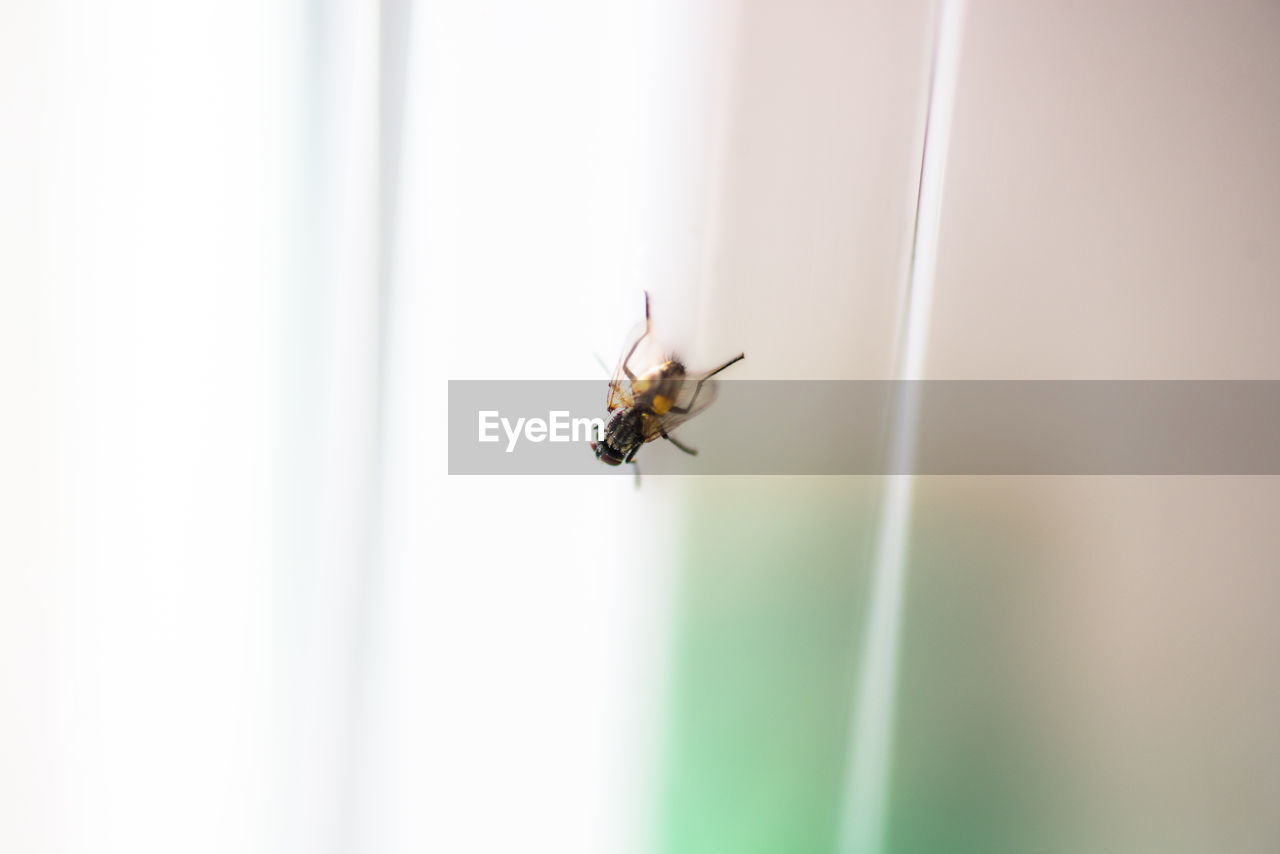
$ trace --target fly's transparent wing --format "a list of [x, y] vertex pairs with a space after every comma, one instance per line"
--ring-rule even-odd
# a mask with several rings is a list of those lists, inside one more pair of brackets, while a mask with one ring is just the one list
[[629, 368], [636, 377], [663, 361], [657, 340], [648, 324], [642, 323], [636, 326], [627, 337], [609, 383], [606, 407], [611, 412], [620, 407], [627, 408], [634, 404], [634, 394], [631, 381], [627, 376], [624, 366]]
[[638, 345], [645, 334], [646, 324], [642, 323], [635, 327], [626, 339], [617, 363], [614, 369], [609, 382], [606, 406], [607, 411], [611, 412], [620, 407], [627, 408], [633, 404], [634, 396], [631, 390], [631, 381], [627, 378], [624, 368], [629, 353]]
[[633, 376], [639, 376], [659, 361], [655, 361], [656, 345], [652, 330], [649, 295], [645, 290], [644, 295], [644, 321], [628, 337], [610, 382], [606, 408], [611, 412], [620, 407], [631, 407], [634, 403], [635, 395], [631, 385], [631, 377], [627, 375], [628, 368]]
[[718, 386], [716, 380], [706, 379], [704, 374], [703, 378], [697, 377], [680, 381], [680, 389], [671, 407], [661, 414], [647, 412], [642, 420], [642, 434], [645, 442], [653, 441], [703, 412], [713, 403], [718, 393]]

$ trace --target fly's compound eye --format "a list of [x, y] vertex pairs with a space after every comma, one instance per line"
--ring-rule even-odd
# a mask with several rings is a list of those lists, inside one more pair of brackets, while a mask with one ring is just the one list
[[613, 455], [607, 447], [591, 441], [590, 446], [595, 453], [598, 459], [612, 466], [616, 466], [622, 463], [622, 459]]

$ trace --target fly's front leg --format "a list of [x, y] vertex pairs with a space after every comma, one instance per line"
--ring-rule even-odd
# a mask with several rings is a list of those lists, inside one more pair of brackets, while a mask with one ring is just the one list
[[644, 292], [645, 304], [645, 331], [634, 343], [624, 359], [622, 365], [624, 373], [629, 380], [635, 382], [636, 376], [629, 367], [629, 360], [634, 354], [640, 343], [651, 332], [651, 323], [650, 314], [649, 295], [647, 291]]
[[718, 367], [703, 376], [698, 382], [693, 396], [687, 405], [683, 407], [672, 406], [668, 411], [678, 414], [686, 414], [694, 405], [704, 383], [712, 377], [733, 364], [745, 358], [745, 354], [740, 354]]

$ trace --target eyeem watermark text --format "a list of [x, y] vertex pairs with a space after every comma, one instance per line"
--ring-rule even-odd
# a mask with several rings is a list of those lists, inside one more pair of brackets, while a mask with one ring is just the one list
[[506, 435], [506, 452], [512, 454], [522, 435], [525, 440], [535, 443], [546, 441], [563, 443], [597, 441], [602, 437], [605, 425], [603, 418], [571, 418], [568, 410], [550, 410], [548, 419], [534, 418], [518, 418], [513, 422], [495, 410], [483, 410], [478, 413], [478, 441], [482, 443], [495, 443], [501, 441], [500, 428]]

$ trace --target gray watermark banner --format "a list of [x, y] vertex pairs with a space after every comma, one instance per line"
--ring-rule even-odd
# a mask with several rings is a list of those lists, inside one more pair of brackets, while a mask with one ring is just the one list
[[[924, 382], [723, 380], [703, 390], [715, 403], [669, 433], [699, 453], [690, 457], [662, 437], [642, 446], [634, 460], [645, 474], [755, 475], [864, 475], [868, 474], [1027, 475], [1131, 474], [1138, 475], [1280, 474], [1280, 381], [928, 381]], [[605, 466], [589, 447], [609, 417], [605, 410], [606, 384], [600, 381], [449, 381], [449, 473], [458, 475], [521, 474], [535, 475], [632, 474], [631, 466]], [[891, 460], [889, 437], [894, 424], [914, 423], [913, 454]], [[916, 413], [914, 420], [897, 417], [904, 411]]]

